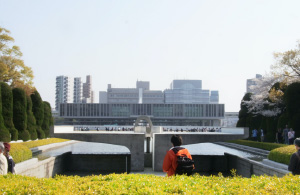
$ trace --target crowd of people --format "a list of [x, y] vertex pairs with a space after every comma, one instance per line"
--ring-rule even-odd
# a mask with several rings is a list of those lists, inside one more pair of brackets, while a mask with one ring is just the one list
[[204, 128], [195, 128], [187, 129], [189, 128], [183, 129], [184, 128], [177, 129], [179, 128], [174, 129], [170, 128], [163, 128], [163, 131], [166, 132], [221, 132], [222, 130], [220, 126], [220, 128], [216, 128], [212, 127], [214, 128], [202, 127]]
[[96, 131], [94, 130], [99, 131], [134, 131], [133, 127], [104, 127], [106, 128], [100, 127], [80, 127], [76, 126], [78, 127], [74, 127], [74, 131]]
[[288, 126], [287, 124], [284, 130], [283, 128], [283, 131], [279, 128], [277, 132], [276, 133], [276, 143], [283, 143], [288, 145], [292, 145], [294, 143], [295, 137], [295, 132], [292, 128], [288, 128]]
[[9, 172], [11, 173], [15, 173], [14, 166], [15, 168], [15, 164], [12, 157], [9, 154], [10, 149], [10, 145], [11, 144], [7, 143], [0, 142], [0, 175], [5, 175]]

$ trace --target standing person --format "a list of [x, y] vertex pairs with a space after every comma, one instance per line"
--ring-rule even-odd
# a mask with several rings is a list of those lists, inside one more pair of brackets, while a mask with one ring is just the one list
[[4, 146], [3, 142], [0, 142], [0, 175], [5, 175], [7, 174], [8, 166], [6, 157], [3, 155], [5, 149]]
[[295, 131], [292, 130], [294, 129], [290, 128], [290, 132], [289, 130], [288, 135], [289, 145], [292, 145], [294, 143]]
[[[179, 147], [182, 145], [183, 141], [182, 142], [182, 137], [178, 135], [173, 135], [171, 138], [171, 142], [173, 146], [167, 153], [165, 156], [163, 164], [163, 170], [165, 173], [166, 171], [168, 176], [171, 176], [176, 174], [177, 166], [178, 168], [177, 160], [179, 155], [185, 156], [190, 159], [192, 160], [192, 157], [188, 150], [182, 147]], [[192, 168], [193, 170], [193, 165]]]
[[261, 142], [264, 142], [264, 132], [262, 128], [260, 131], [260, 134]]
[[296, 138], [294, 141], [295, 149], [296, 147], [296, 152], [293, 154], [292, 154], [288, 168], [288, 170], [292, 172], [294, 176], [295, 175], [300, 175], [300, 138]]
[[288, 125], [285, 126], [287, 127], [283, 130], [283, 134], [284, 144], [288, 144], [288, 131], [289, 133]]
[[15, 162], [13, 160], [12, 156], [9, 155], [10, 148], [10, 144], [8, 143], [4, 143], [5, 150], [4, 152], [4, 156], [6, 157], [8, 165], [8, 172], [13, 173], [15, 173], [14, 166], [15, 168]]
[[257, 141], [257, 131], [258, 130], [254, 129], [252, 131], [252, 137], [253, 141]]

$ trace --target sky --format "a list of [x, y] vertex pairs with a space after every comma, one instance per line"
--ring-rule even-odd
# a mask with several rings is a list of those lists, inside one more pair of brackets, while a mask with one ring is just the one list
[[0, 26], [11, 31], [11, 35], [15, 40], [14, 44], [20, 46], [25, 64], [33, 69], [34, 77], [34, 84], [44, 101], [48, 101], [55, 108], [55, 88], [56, 76], [65, 75], [72, 77], [82, 77], [84, 82], [86, 75], [92, 75], [92, 87], [95, 92], [95, 102], [99, 101], [99, 91], [106, 91], [108, 83], [117, 88], [134, 88], [137, 80], [142, 81], [150, 81], [150, 90], [163, 90], [169, 88], [173, 79], [197, 79], [202, 80], [202, 89], [219, 90], [219, 103], [225, 103], [225, 112], [238, 112], [240, 108], [240, 103], [246, 91], [246, 80], [252, 78], [257, 74], [265, 74], [270, 72], [270, 66], [275, 63], [273, 53], [286, 51], [295, 48], [300, 36], [300, 0], [294, 0], [214, 0], [210, 1], [204, 0], [106, 0], [26, 0], [0, 0]]

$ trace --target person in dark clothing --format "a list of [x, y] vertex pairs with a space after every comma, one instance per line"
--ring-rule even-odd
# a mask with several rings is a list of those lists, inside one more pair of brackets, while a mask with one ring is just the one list
[[14, 166], [15, 168], [15, 162], [13, 160], [12, 156], [9, 155], [10, 148], [10, 144], [8, 143], [4, 143], [5, 148], [4, 155], [6, 157], [8, 165], [8, 173], [15, 173]]
[[298, 138], [294, 140], [294, 144], [296, 149], [296, 152], [293, 154], [292, 154], [288, 168], [288, 170], [292, 172], [294, 176], [295, 175], [300, 175], [300, 138]]

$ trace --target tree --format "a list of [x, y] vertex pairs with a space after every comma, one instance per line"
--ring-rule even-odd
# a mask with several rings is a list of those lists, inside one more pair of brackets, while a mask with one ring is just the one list
[[11, 140], [18, 140], [18, 132], [16, 128], [14, 127], [13, 118], [13, 96], [11, 88], [6, 83], [2, 82], [0, 83], [1, 87], [2, 105], [2, 113], [4, 121], [4, 124], [9, 131], [11, 135]]
[[18, 46], [13, 45], [11, 44], [15, 41], [14, 40], [9, 34], [11, 33], [7, 29], [0, 27], [0, 81], [9, 84], [12, 88], [16, 88], [16, 87], [24, 89], [25, 91], [28, 95], [32, 93], [33, 89], [34, 89], [32, 80], [33, 78], [33, 73], [31, 68], [25, 65], [24, 61], [21, 59], [22, 55], [23, 55]]
[[30, 96], [27, 96], [27, 125], [27, 130], [29, 131], [31, 138], [31, 140], [36, 140], [37, 138], [37, 132], [36, 128], [37, 128], [36, 124], [36, 120], [33, 114], [32, 109], [32, 101]]
[[248, 101], [250, 101], [251, 97], [251, 93], [246, 93], [248, 94], [245, 94], [241, 102], [240, 106], [241, 108], [239, 112], [239, 119], [237, 123], [237, 127], [249, 127], [247, 122], [247, 118], [249, 115], [248, 111], [249, 111], [245, 103], [243, 102]]
[[49, 103], [45, 101], [43, 102], [44, 108], [44, 118], [42, 126], [42, 128], [45, 133], [45, 137], [49, 137], [50, 130], [50, 126], [52, 123], [53, 118], [52, 120], [52, 118], [51, 107]]
[[33, 94], [31, 94], [32, 106], [32, 111], [35, 117], [36, 121], [37, 128], [38, 138], [41, 139], [45, 137], [45, 134], [41, 127], [43, 123], [44, 117], [44, 107], [43, 102], [41, 98], [39, 93], [36, 91], [34, 91]]
[[26, 95], [24, 90], [20, 88], [15, 88], [12, 90], [13, 94], [13, 121], [16, 128], [19, 132], [18, 135], [19, 135], [19, 139], [21, 139], [24, 141], [26, 141], [30, 139], [30, 135], [28, 131], [27, 130], [27, 111], [26, 113], [27, 104]]
[[[9, 142], [10, 140], [10, 134], [8, 130], [5, 126], [4, 124], [4, 120], [2, 114], [2, 101], [1, 92], [0, 95], [0, 141], [5, 142]], [[1, 90], [1, 84], [0, 86], [0, 92]]]
[[[272, 76], [266, 75], [266, 76], [260, 79], [256, 79], [256, 85], [251, 87], [253, 91], [250, 100], [243, 100], [244, 105], [248, 108], [248, 112], [258, 115], [258, 114], [263, 116], [270, 117], [279, 115], [282, 111], [281, 105], [282, 101], [281, 97], [274, 98], [274, 94], [281, 94], [282, 97], [284, 95], [283, 94], [279, 92], [282, 90], [275, 90], [275, 88], [273, 88], [274, 84], [280, 82], [282, 78], [276, 78]], [[270, 95], [270, 91], [271, 93], [272, 91], [271, 96]]]

